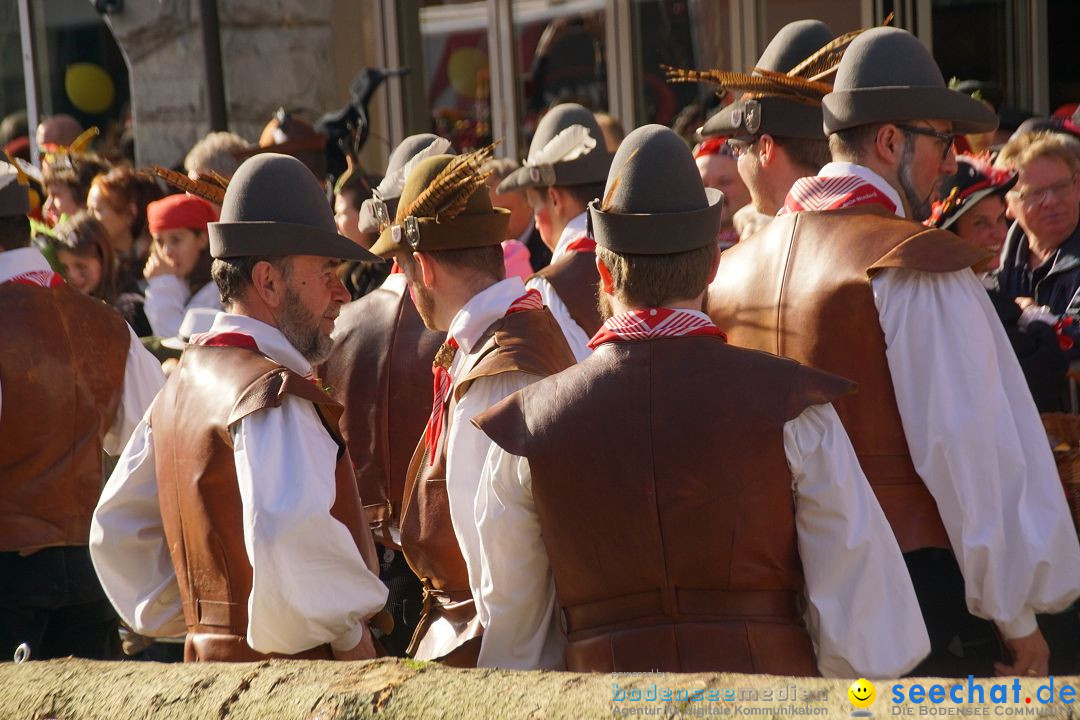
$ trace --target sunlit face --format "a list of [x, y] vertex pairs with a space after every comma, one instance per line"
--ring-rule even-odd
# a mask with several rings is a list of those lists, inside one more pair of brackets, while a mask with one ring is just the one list
[[77, 200], [71, 187], [65, 183], [53, 182], [46, 185], [47, 197], [43, 207], [43, 212], [46, 219], [50, 224], [55, 225], [63, 215], [72, 216], [84, 208]]
[[[947, 144], [939, 138], [910, 133], [905, 135], [905, 147], [898, 174], [901, 189], [910, 208], [914, 219], [921, 222], [930, 217], [933, 202], [938, 199], [942, 180], [956, 172], [957, 166], [952, 143]], [[952, 122], [937, 120], [923, 120], [907, 123], [913, 126], [944, 133], [951, 133]]]
[[153, 236], [155, 247], [162, 258], [177, 276], [184, 278], [191, 274], [195, 268], [201, 255], [205, 251], [208, 241], [206, 231], [197, 232], [187, 228], [176, 228], [161, 231]]
[[367, 236], [359, 231], [358, 223], [359, 219], [359, 211], [354, 207], [352, 193], [344, 192], [335, 195], [334, 209], [335, 213], [335, 223], [339, 233], [365, 248], [371, 247]]
[[997, 195], [989, 195], [981, 200], [957, 218], [951, 229], [968, 243], [991, 251], [994, 255], [977, 269], [983, 272], [988, 272], [997, 268], [1000, 263], [999, 253], [1004, 243], [1008, 229], [1008, 223], [1005, 216], [1005, 202]]
[[534, 222], [543, 241], [549, 249], [554, 250], [559, 239], [555, 232], [549, 193], [546, 188], [527, 188], [525, 192], [528, 203], [533, 210]]
[[294, 347], [313, 365], [325, 360], [334, 344], [330, 337], [342, 305], [351, 299], [336, 272], [339, 260], [307, 255], [292, 257], [291, 266], [286, 280], [285, 303], [275, 318], [278, 328]]
[[1080, 180], [1067, 163], [1056, 157], [1043, 156], [1034, 159], [1018, 169], [1018, 183], [1007, 195], [1008, 208], [1027, 234], [1036, 237], [1045, 244], [1059, 244], [1069, 237], [1080, 222]]
[[58, 249], [57, 254], [57, 259], [61, 265], [63, 276], [69, 285], [82, 293], [91, 294], [97, 289], [101, 282], [102, 276], [102, 264], [100, 260], [92, 255], [81, 256], [65, 249]]
[[722, 211], [722, 223], [726, 225], [730, 224], [732, 215], [739, 209], [750, 202], [750, 193], [739, 174], [737, 161], [734, 157], [724, 154], [713, 154], [699, 157], [695, 159], [704, 187], [717, 189], [724, 193], [725, 199]]
[[[87, 200], [87, 209], [105, 228], [111, 240], [128, 236], [131, 232], [131, 223], [134, 216], [133, 212], [121, 212], [116, 210], [108, 201], [98, 186], [92, 186], [89, 192]], [[117, 248], [114, 242], [114, 249], [122, 250], [124, 248]]]

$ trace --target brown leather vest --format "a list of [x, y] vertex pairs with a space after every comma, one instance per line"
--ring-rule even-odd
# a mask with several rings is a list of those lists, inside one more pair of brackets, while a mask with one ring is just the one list
[[342, 308], [334, 332], [335, 348], [319, 372], [323, 382], [330, 386], [332, 396], [345, 407], [341, 424], [369, 524], [381, 544], [398, 549], [390, 534], [390, 527], [398, 527], [407, 471], [417, 439], [421, 435], [431, 411], [432, 360], [446, 335], [426, 329], [407, 291], [400, 295], [392, 290], [380, 288]]
[[731, 347], [715, 336], [686, 337], [604, 344], [578, 366], [525, 388], [473, 421], [507, 452], [529, 458], [534, 499], [567, 631], [566, 669], [576, 671], [732, 672], [817, 675], [812, 643], [802, 621], [804, 581], [798, 551], [791, 475], [783, 445], [783, 426], [809, 406], [829, 402], [850, 390], [850, 382], [779, 358]]
[[115, 419], [122, 395], [130, 335], [127, 324], [112, 308], [65, 285], [49, 288], [9, 283], [0, 285], [0, 383], [3, 392], [0, 431], [0, 552], [28, 553], [51, 546], [85, 546], [88, 542], [91, 517], [103, 487], [103, 440]]
[[[407, 560], [425, 588], [424, 611], [408, 651], [409, 655], [422, 659], [438, 659], [444, 663], [466, 667], [475, 666], [482, 628], [477, 617], [466, 566], [452, 524], [446, 486], [446, 446], [454, 407], [475, 380], [508, 372], [521, 371], [541, 378], [561, 371], [574, 363], [574, 357], [557, 323], [548, 310], [514, 312], [496, 321], [485, 333], [458, 372], [447, 407], [435, 462], [431, 464], [422, 438], [416, 447], [407, 478], [401, 524], [402, 545]], [[452, 638], [436, 637], [427, 631], [439, 619], [448, 620], [455, 633]]]
[[559, 297], [566, 305], [572, 319], [591, 337], [599, 330], [603, 322], [597, 306], [597, 292], [599, 277], [595, 264], [595, 254], [591, 252], [569, 252], [557, 261], [534, 275], [550, 283]]
[[[230, 427], [255, 411], [280, 406], [287, 393], [313, 402], [324, 425], [341, 449], [336, 470], [336, 498], [330, 514], [348, 528], [372, 573], [379, 573], [373, 542], [359, 498], [348, 453], [337, 430], [341, 407], [309, 381], [256, 352], [244, 348], [191, 346], [186, 349], [179, 364], [154, 402], [151, 413], [161, 516], [183, 602], [187, 630], [186, 661], [251, 661], [270, 657], [255, 651], [246, 642], [252, 574], [244, 542], [242, 506], [236, 475]], [[332, 659], [330, 647], [325, 644], [291, 657], [311, 659]], [[312, 588], [311, 592], [330, 592], [328, 588]]]
[[900, 268], [939, 273], [964, 269], [983, 259], [984, 252], [966, 244], [951, 232], [931, 229], [897, 217], [874, 205], [838, 211], [797, 213], [778, 217], [760, 232], [723, 253], [716, 279], [709, 290], [708, 312], [733, 345], [767, 351], [857, 381], [859, 393], [843, 398], [835, 404], [864, 470], [904, 552], [926, 547], [950, 547], [935, 501], [912, 465], [885, 353], [886, 346], [872, 292], [871, 279], [881, 269]]

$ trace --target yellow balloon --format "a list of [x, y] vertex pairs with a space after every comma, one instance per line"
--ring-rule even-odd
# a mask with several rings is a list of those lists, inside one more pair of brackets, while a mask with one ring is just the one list
[[448, 64], [448, 73], [451, 85], [457, 94], [464, 98], [475, 98], [476, 94], [478, 76], [482, 70], [486, 70], [488, 61], [486, 55], [476, 48], [459, 48], [451, 54]]
[[101, 66], [91, 63], [80, 62], [69, 65], [65, 73], [65, 89], [68, 99], [77, 109], [90, 114], [101, 114], [112, 106], [115, 96], [115, 88], [112, 78]]

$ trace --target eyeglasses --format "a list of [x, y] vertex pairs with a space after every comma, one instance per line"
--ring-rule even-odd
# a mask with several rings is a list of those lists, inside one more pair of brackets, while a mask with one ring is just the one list
[[942, 156], [943, 162], [947, 157], [949, 152], [953, 146], [958, 134], [939, 131], [929, 128], [918, 126], [914, 126], [903, 124], [896, 124], [896, 127], [909, 134], [921, 135], [934, 138], [944, 144]]
[[1019, 190], [1011, 190], [1008, 194], [1019, 201], [1026, 208], [1034, 208], [1048, 201], [1052, 195], [1056, 197], [1064, 197], [1075, 185], [1078, 176], [1075, 172], [1068, 179], [1057, 182], [1042, 188]]
[[729, 150], [732, 157], [738, 158], [748, 153], [757, 142], [757, 139], [750, 141], [730, 138], [726, 140], [726, 148]]

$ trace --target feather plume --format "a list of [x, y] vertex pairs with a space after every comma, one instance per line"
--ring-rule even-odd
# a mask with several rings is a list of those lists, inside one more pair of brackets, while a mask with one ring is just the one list
[[669, 74], [669, 82], [713, 82], [727, 90], [744, 92], [756, 97], [770, 96], [784, 98], [809, 104], [818, 104], [825, 93], [831, 91], [831, 86], [824, 83], [813, 82], [802, 78], [794, 78], [782, 73], [758, 69], [751, 74], [713, 70], [699, 71], [670, 69]]
[[531, 166], [546, 165], [574, 160], [586, 154], [596, 147], [597, 141], [592, 136], [588, 128], [581, 125], [573, 125], [558, 133], [539, 150], [528, 157], [526, 164]]
[[484, 186], [492, 171], [484, 172], [483, 165], [492, 158], [495, 145], [493, 144], [475, 151], [454, 157], [446, 166], [408, 206], [399, 206], [395, 222], [400, 223], [410, 216], [443, 219], [452, 219], [465, 209], [471, 196]]
[[801, 95], [818, 100], [833, 89], [830, 83], [819, 82], [761, 68], [754, 68], [753, 74], [772, 81], [778, 86], [792, 94]]
[[409, 173], [423, 160], [433, 156], [446, 153], [451, 147], [450, 140], [440, 137], [411, 158], [401, 167], [394, 172], [387, 175], [374, 190], [375, 197], [379, 199], [390, 199], [400, 197]]
[[159, 165], [155, 165], [150, 167], [153, 173], [174, 187], [218, 205], [224, 203], [225, 189], [214, 184], [199, 180], [193, 180], [182, 174]]
[[[808, 79], [814, 81], [832, 82], [840, 61], [851, 42], [868, 28], [862, 28], [838, 36], [791, 69], [787, 74]], [[893, 13], [889, 12], [881, 26], [889, 26], [893, 19]]]
[[39, 185], [44, 186], [43, 174], [40, 168], [18, 157], [14, 157], [5, 151], [5, 153], [10, 163], [15, 166], [20, 173]]
[[614, 200], [617, 191], [621, 183], [621, 179], [631, 162], [636, 156], [641, 148], [636, 148], [622, 164], [618, 172], [609, 183], [601, 204], [601, 211], [606, 212], [612, 212]]
[[100, 134], [99, 127], [93, 126], [83, 132], [66, 148], [66, 153], [75, 154], [84, 153], [87, 149], [92, 139]]
[[229, 179], [223, 176], [216, 171], [211, 169], [208, 174], [199, 173], [199, 178], [220, 186], [223, 190], [227, 189], [229, 183]]

